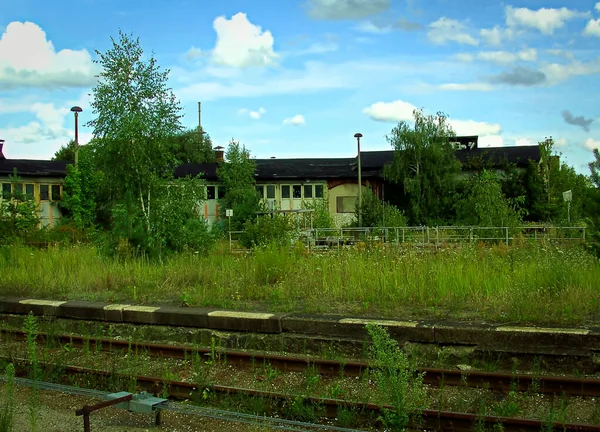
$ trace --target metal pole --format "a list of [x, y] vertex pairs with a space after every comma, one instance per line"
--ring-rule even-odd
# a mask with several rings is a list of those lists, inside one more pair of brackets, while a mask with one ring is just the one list
[[78, 152], [79, 148], [78, 139], [78, 112], [73, 113], [75, 114], [75, 166], [78, 166]]
[[90, 418], [90, 414], [86, 412], [83, 416], [84, 424], [84, 432], [91, 432]]
[[357, 156], [358, 180], [358, 206], [359, 210], [358, 215], [358, 226], [362, 228], [362, 183], [361, 164], [360, 143], [360, 139], [363, 135], [360, 133], [356, 133], [354, 136], [357, 140], [358, 155]]
[[201, 102], [198, 102], [198, 132], [202, 133], [201, 116]]

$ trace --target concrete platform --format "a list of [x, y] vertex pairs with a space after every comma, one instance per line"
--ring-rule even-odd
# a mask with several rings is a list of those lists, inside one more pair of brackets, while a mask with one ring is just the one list
[[478, 349], [526, 351], [537, 350], [554, 351], [581, 350], [596, 354], [600, 353], [600, 326], [575, 328], [518, 326], [504, 324], [424, 321], [396, 319], [386, 319], [330, 315], [280, 314], [265, 312], [244, 312], [206, 308], [195, 308], [157, 305], [139, 305], [76, 301], [60, 301], [25, 298], [0, 298], [0, 314], [25, 315], [31, 312], [37, 316], [75, 320], [101, 321], [111, 323], [181, 327], [243, 333], [302, 335], [337, 340], [360, 341], [368, 338], [365, 325], [370, 322], [378, 323], [388, 329], [389, 333], [400, 343], [411, 342], [430, 344], [472, 346]]

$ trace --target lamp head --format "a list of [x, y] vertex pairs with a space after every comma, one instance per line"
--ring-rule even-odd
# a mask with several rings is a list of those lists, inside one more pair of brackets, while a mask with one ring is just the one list
[[77, 106], [73, 106], [70, 110], [71, 112], [78, 113], [82, 112], [84, 110], [81, 107]]
[[357, 133], [353, 136], [356, 138], [361, 138], [364, 136], [360, 133]]

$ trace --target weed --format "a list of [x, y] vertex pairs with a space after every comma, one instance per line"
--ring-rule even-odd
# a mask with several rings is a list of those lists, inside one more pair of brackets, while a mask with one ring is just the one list
[[4, 392], [0, 407], [0, 432], [11, 432], [13, 429], [13, 424], [15, 405], [15, 369], [13, 364], [9, 363], [5, 369], [5, 377]]
[[30, 429], [33, 432], [37, 431], [37, 426], [39, 402], [39, 394], [38, 383], [41, 373], [37, 352], [37, 345], [36, 341], [38, 334], [38, 323], [36, 318], [31, 311], [24, 322], [24, 330], [27, 335], [27, 341], [28, 359], [31, 365], [31, 378], [33, 382], [32, 391], [31, 391], [28, 405]]
[[367, 324], [367, 331], [372, 341], [371, 352], [371, 357], [375, 368], [372, 372], [385, 401], [394, 407], [394, 412], [387, 413], [384, 420], [388, 424], [400, 429], [406, 428], [411, 421], [418, 420], [422, 411], [427, 405], [427, 390], [423, 383], [424, 373], [416, 373], [416, 368], [409, 361], [405, 353], [399, 349], [398, 343], [392, 339], [384, 328], [375, 324]]
[[306, 389], [308, 393], [312, 393], [316, 388], [319, 384], [320, 380], [320, 376], [317, 369], [314, 364], [309, 366], [306, 370], [305, 381]]

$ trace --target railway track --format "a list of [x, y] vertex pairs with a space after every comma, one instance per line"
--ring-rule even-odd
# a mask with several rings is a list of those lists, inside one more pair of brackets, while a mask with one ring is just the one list
[[[168, 380], [156, 377], [144, 376], [131, 376], [103, 370], [98, 370], [72, 366], [65, 366], [60, 369], [65, 374], [71, 376], [78, 376], [84, 378], [95, 377], [114, 380], [119, 379], [129, 381], [134, 377], [137, 388], [156, 394], [167, 393], [169, 398], [180, 400], [190, 400], [203, 391], [208, 390], [217, 394], [225, 396], [237, 395], [269, 399], [282, 404], [298, 396], [280, 393], [216, 385], [202, 386], [192, 383]], [[483, 416], [475, 414], [433, 410], [422, 410], [421, 423], [417, 426], [421, 430], [438, 430], [464, 432], [471, 431], [476, 424], [482, 424], [486, 427], [501, 424], [504, 431], [529, 431], [552, 430], [594, 432], [600, 432], [600, 426], [557, 422], [549, 423], [540, 420], [494, 416]], [[327, 418], [337, 418], [339, 408], [351, 409], [360, 412], [374, 414], [374, 418], [388, 410], [394, 410], [391, 406], [349, 401], [345, 400], [315, 397], [303, 397], [303, 403], [321, 408], [320, 414]], [[11, 359], [19, 366], [30, 365], [30, 361], [23, 359]]]
[[[505, 393], [511, 390], [526, 391], [534, 388], [536, 393], [561, 394], [572, 396], [600, 397], [600, 380], [569, 377], [472, 371], [463, 371], [454, 369], [422, 368], [420, 372], [425, 372], [424, 383], [434, 386], [442, 385], [482, 388]], [[327, 376], [359, 376], [369, 369], [369, 363], [353, 361], [343, 362], [332, 360], [231, 350], [217, 350], [216, 354], [226, 357], [228, 364], [244, 367], [264, 363], [275, 369], [292, 372], [303, 372], [312, 367], [317, 373]], [[211, 348], [194, 348], [173, 345], [131, 342], [132, 341], [101, 338], [94, 338], [71, 335], [52, 335], [41, 333], [37, 335], [39, 342], [47, 343], [51, 340], [58, 344], [68, 345], [73, 348], [98, 347], [104, 351], [140, 351], [152, 357], [178, 359], [190, 359], [195, 355], [215, 355]], [[1, 330], [0, 335], [9, 340], [26, 340], [28, 334], [19, 330]]]

